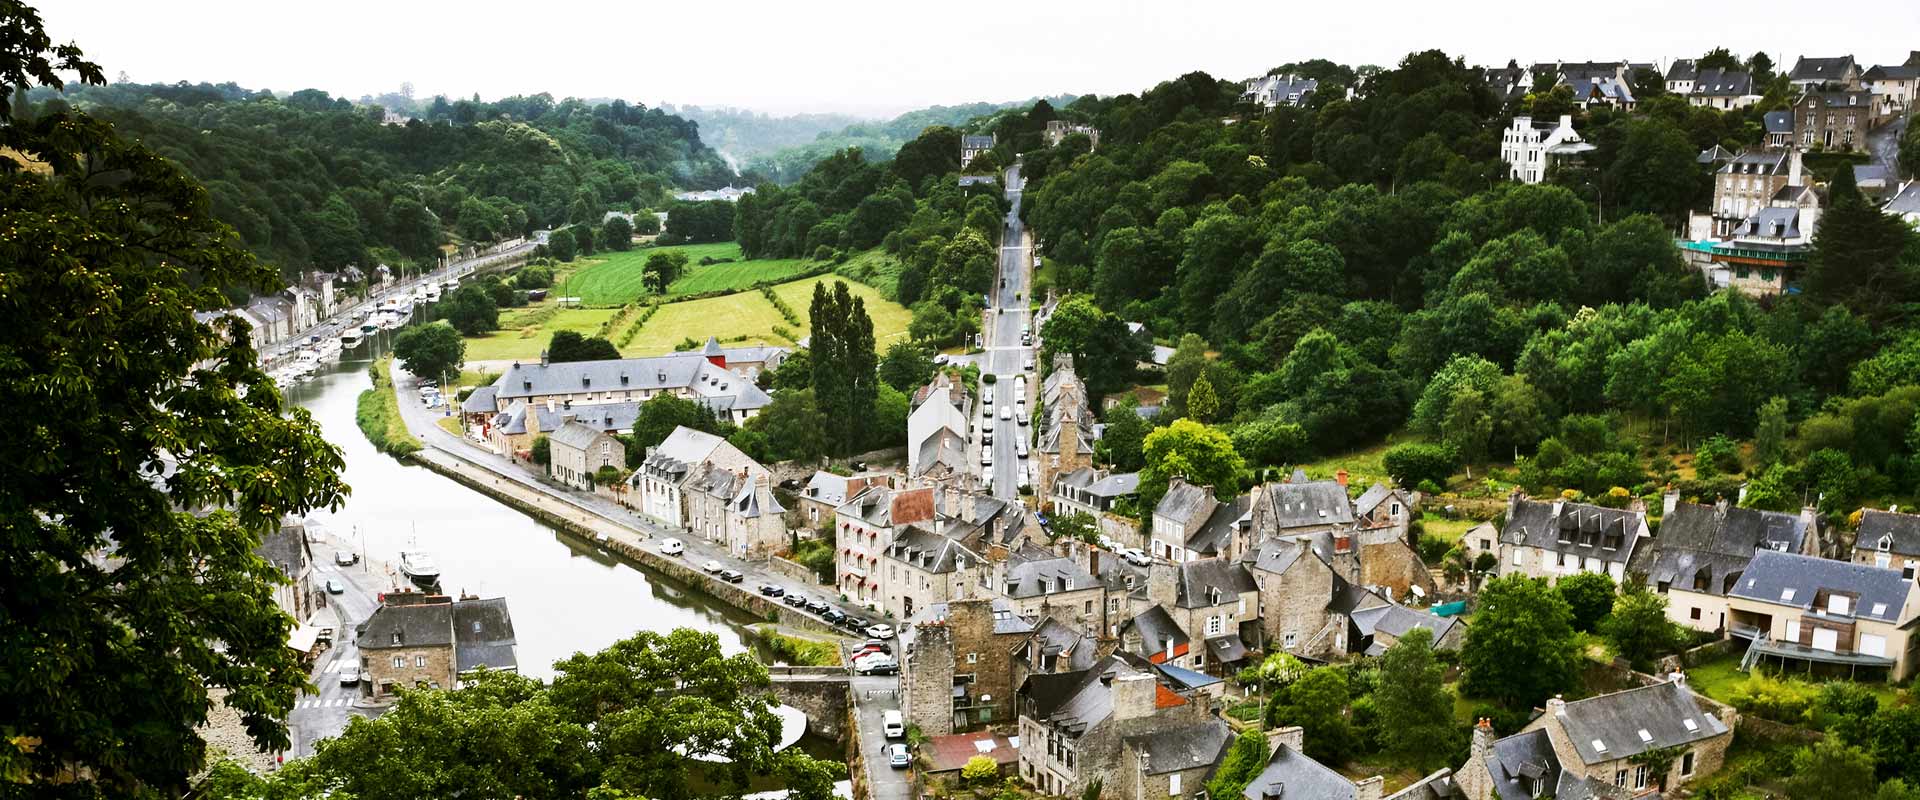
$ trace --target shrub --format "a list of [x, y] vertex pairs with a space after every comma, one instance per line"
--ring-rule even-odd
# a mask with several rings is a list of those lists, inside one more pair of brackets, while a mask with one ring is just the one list
[[822, 244], [817, 247], [812, 255], [812, 260], [819, 261], [829, 261], [833, 259], [835, 254], [835, 249], [828, 245]]
[[1422, 535], [1418, 540], [1418, 552], [1423, 562], [1430, 565], [1440, 563], [1448, 551], [1452, 548], [1452, 544], [1439, 537]]
[[548, 465], [550, 458], [550, 442], [547, 436], [542, 435], [535, 438], [531, 445], [531, 458], [535, 464], [543, 466]]
[[1403, 486], [1416, 486], [1429, 481], [1436, 484], [1444, 484], [1458, 463], [1458, 457], [1453, 449], [1444, 445], [1420, 443], [1404, 443], [1388, 449], [1382, 459], [1383, 467]]
[[1794, 724], [1804, 721], [1817, 696], [1816, 690], [1807, 684], [1784, 680], [1757, 673], [1729, 691], [1727, 701], [1739, 711], [1775, 721]]
[[962, 767], [960, 771], [961, 777], [965, 783], [973, 785], [981, 785], [993, 780], [998, 775], [998, 764], [994, 758], [986, 755], [977, 755], [970, 758]]

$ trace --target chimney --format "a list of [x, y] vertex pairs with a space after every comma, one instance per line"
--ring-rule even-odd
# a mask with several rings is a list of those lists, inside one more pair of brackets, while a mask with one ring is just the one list
[[1491, 752], [1496, 736], [1489, 719], [1483, 717], [1478, 720], [1471, 733], [1469, 765], [1482, 764]]
[[1669, 484], [1662, 495], [1663, 517], [1671, 516], [1674, 512], [1679, 501], [1680, 492]]
[[1384, 777], [1376, 775], [1362, 780], [1356, 783], [1356, 800], [1382, 800]]
[[1547, 701], [1546, 706], [1547, 713], [1557, 717], [1565, 717], [1565, 702], [1561, 695], [1556, 695]]
[[1116, 720], [1122, 720], [1149, 717], [1155, 712], [1157, 682], [1151, 674], [1134, 672], [1129, 674], [1115, 677], [1111, 684], [1113, 714]]
[[1155, 558], [1147, 569], [1147, 593], [1149, 602], [1165, 607], [1173, 607], [1177, 601], [1178, 566]]
[[1349, 472], [1343, 468], [1336, 471], [1335, 475], [1335, 479], [1339, 486], [1343, 488], [1347, 487], [1349, 479]]
[[1563, 128], [1571, 129], [1573, 124], [1573, 118], [1571, 114], [1560, 115], [1559, 126]]
[[549, 365], [549, 354], [547, 350], [543, 348], [540, 355], [541, 357], [541, 364], [543, 367]]
[[1684, 687], [1688, 686], [1686, 677], [1684, 672], [1680, 670], [1675, 670], [1668, 675], [1669, 682]]
[[1266, 733], [1268, 749], [1275, 752], [1280, 745], [1285, 745], [1295, 753], [1303, 753], [1304, 731], [1300, 726], [1287, 726], [1274, 730], [1270, 729]]
[[1798, 148], [1792, 148], [1789, 155], [1789, 165], [1788, 186], [1802, 186], [1803, 172], [1802, 156]]

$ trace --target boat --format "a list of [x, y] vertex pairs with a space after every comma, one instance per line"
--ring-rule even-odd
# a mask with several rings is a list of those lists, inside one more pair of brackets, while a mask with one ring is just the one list
[[437, 586], [440, 576], [440, 571], [432, 555], [425, 551], [403, 551], [400, 555], [400, 571], [423, 589]]
[[363, 334], [361, 329], [353, 328], [349, 328], [342, 333], [338, 340], [342, 350], [350, 349], [358, 346], [362, 341]]

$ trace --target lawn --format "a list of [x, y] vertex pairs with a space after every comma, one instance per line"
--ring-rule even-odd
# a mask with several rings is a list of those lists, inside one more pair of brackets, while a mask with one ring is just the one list
[[[643, 279], [644, 264], [653, 253], [675, 251], [687, 253], [689, 270], [669, 287], [669, 296], [748, 288], [758, 282], [785, 278], [804, 271], [815, 264], [802, 259], [770, 259], [742, 260], [738, 243], [724, 242], [663, 248], [644, 247], [622, 252], [602, 252], [581, 261], [584, 266], [556, 286], [554, 293], [580, 297], [586, 306], [622, 305], [647, 293]], [[700, 266], [702, 258], [734, 259], [730, 262]]]
[[[750, 339], [736, 344], [792, 344], [776, 337], [771, 330], [774, 326], [788, 326], [775, 308], [758, 292], [741, 292], [723, 296], [671, 303], [662, 306], [621, 352], [628, 357], [671, 354], [675, 345], [689, 338], [702, 343], [711, 335], [735, 347], [734, 337], [746, 336]], [[805, 335], [796, 330], [795, 336]]]
[[[864, 300], [866, 310], [874, 325], [876, 349], [883, 352], [894, 342], [905, 340], [912, 315], [908, 309], [887, 299], [874, 287], [846, 280], [851, 294]], [[809, 310], [815, 285], [834, 280], [835, 276], [823, 276], [774, 286], [774, 292], [799, 315], [803, 326], [796, 332], [803, 336], [810, 325]], [[776, 323], [780, 324], [775, 311], [768, 305], [769, 312], [776, 314]]]
[[[1686, 671], [1687, 681], [1690, 686], [1716, 700], [1727, 703], [1733, 692], [1749, 680], [1751, 674], [1740, 672], [1737, 668], [1744, 652], [1736, 649], [1736, 652], [1690, 666]], [[1878, 699], [1882, 707], [1890, 707], [1900, 702], [1900, 690], [1883, 683], [1861, 681], [1858, 685], [1871, 691]], [[1804, 678], [1788, 674], [1769, 673], [1781, 679], [1797, 683], [1808, 683], [1817, 687], [1820, 681], [1807, 682]]]
[[480, 337], [467, 338], [466, 360], [471, 361], [506, 360], [517, 359], [526, 360], [537, 359], [556, 330], [574, 330], [585, 336], [597, 335], [601, 326], [616, 313], [618, 309], [608, 308], [593, 309], [577, 308], [556, 310], [546, 320], [533, 324], [526, 324], [527, 313], [501, 314], [501, 329]]
[[1444, 540], [1451, 545], [1456, 543], [1469, 530], [1480, 525], [1482, 521], [1464, 518], [1453, 519], [1431, 516], [1422, 516], [1420, 523], [1424, 535]]

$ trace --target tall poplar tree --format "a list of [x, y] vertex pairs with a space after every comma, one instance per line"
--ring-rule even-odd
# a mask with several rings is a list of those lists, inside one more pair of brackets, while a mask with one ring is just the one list
[[809, 346], [816, 403], [828, 426], [828, 447], [831, 454], [844, 456], [858, 452], [864, 443], [867, 424], [872, 418], [877, 390], [877, 357], [871, 319], [865, 309], [863, 299], [852, 296], [845, 282], [836, 281], [830, 291], [824, 282], [816, 285], [809, 312], [811, 327]]

